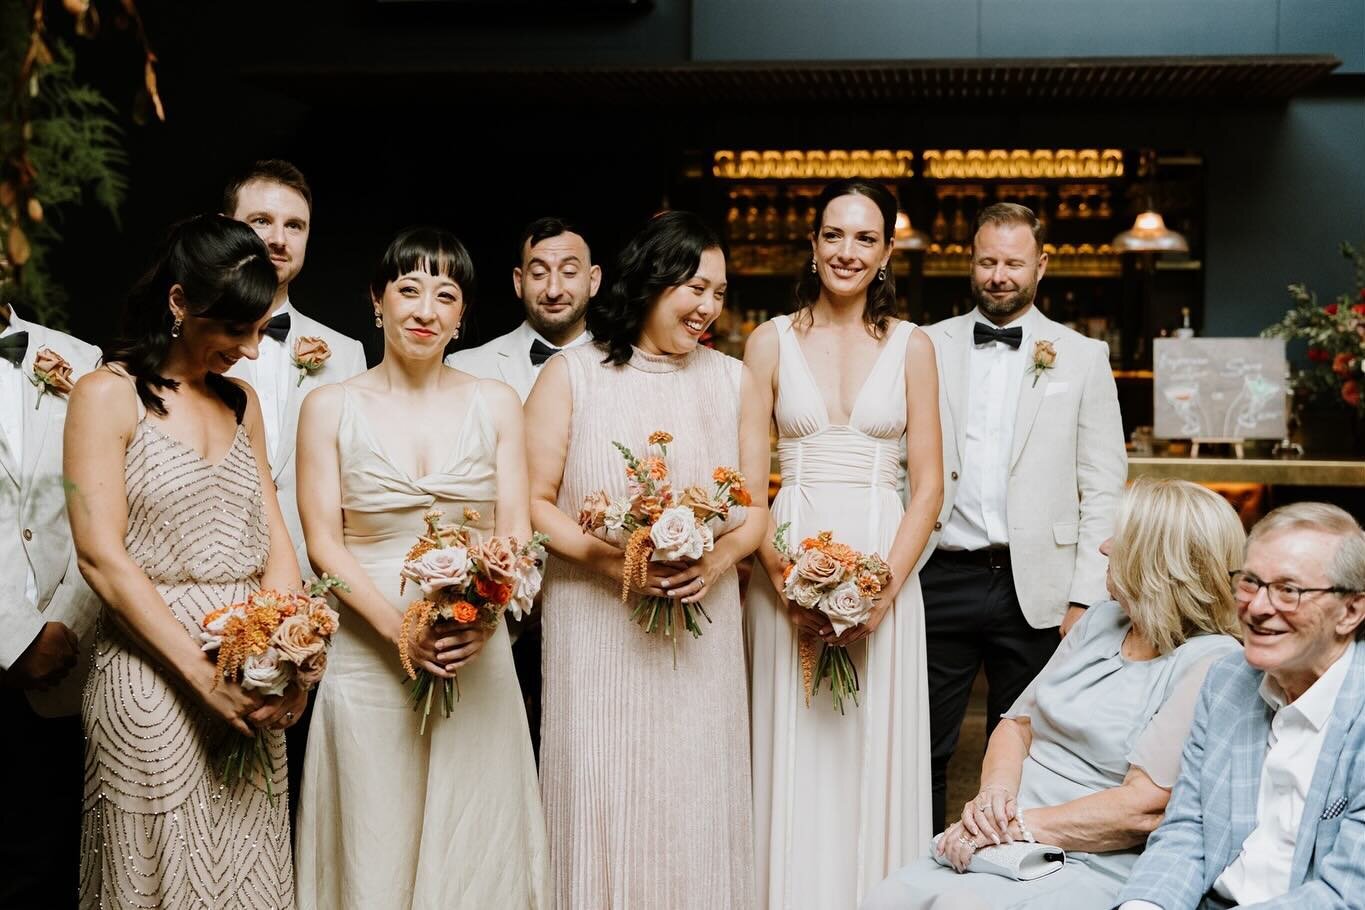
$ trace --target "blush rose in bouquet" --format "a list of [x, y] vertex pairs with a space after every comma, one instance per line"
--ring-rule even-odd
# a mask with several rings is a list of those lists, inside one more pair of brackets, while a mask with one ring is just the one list
[[[891, 583], [891, 569], [878, 554], [864, 554], [834, 540], [831, 532], [824, 531], [792, 548], [786, 538], [790, 525], [785, 523], [777, 529], [773, 545], [784, 560], [783, 595], [801, 607], [818, 611], [827, 617], [836, 635], [867, 622], [871, 615], [878, 595]], [[815, 637], [803, 631], [799, 638], [800, 661], [807, 704], [825, 679], [829, 678], [834, 706], [843, 714], [846, 696], [858, 704], [859, 681], [856, 667], [845, 646], [822, 642], [817, 658]]]
[[[326, 600], [331, 589], [350, 591], [346, 583], [327, 574], [311, 582], [303, 592], [281, 592], [265, 588], [252, 593], [245, 601], [209, 611], [202, 619], [196, 635], [204, 652], [214, 655], [217, 679], [238, 682], [242, 688], [268, 696], [280, 696], [291, 683], [310, 690], [321, 680], [327, 666], [327, 649], [338, 627], [338, 615]], [[234, 735], [218, 758], [219, 772], [227, 786], [258, 770], [265, 780], [268, 796], [273, 803], [273, 764], [263, 730], [250, 739]]]
[[[662, 430], [650, 434], [645, 457], [639, 458], [623, 443], [612, 442], [625, 461], [626, 494], [614, 498], [604, 491], [595, 491], [584, 498], [578, 521], [581, 529], [625, 550], [621, 592], [622, 603], [631, 603], [632, 588], [646, 585], [650, 562], [695, 562], [714, 547], [715, 533], [712, 522], [724, 522], [736, 508], [748, 507], [752, 501], [742, 474], [730, 467], [716, 467], [711, 490], [699, 485], [687, 486], [680, 495], [673, 489], [666, 451], [674, 437]], [[679, 624], [695, 638], [703, 634], [698, 617], [711, 621], [701, 603], [684, 603], [680, 599], [645, 595], [638, 599], [630, 617], [649, 633], [660, 632], [671, 640], [675, 667]]]
[[[399, 648], [401, 665], [411, 681], [410, 692], [413, 708], [422, 712], [419, 730], [424, 735], [438, 681], [437, 676], [413, 663], [410, 647], [417, 630], [440, 622], [453, 622], [465, 625], [480, 623], [491, 630], [506, 610], [519, 620], [529, 612], [541, 586], [548, 536], [536, 532], [524, 546], [510, 535], [475, 541], [465, 524], [480, 519], [477, 511], [466, 508], [459, 526], [440, 522], [444, 514], [438, 508], [425, 512], [426, 531], [409, 551], [401, 568], [400, 595], [410, 580], [419, 586], [423, 596], [409, 605], [403, 616]], [[458, 675], [439, 679], [444, 715], [449, 718], [459, 697]]]

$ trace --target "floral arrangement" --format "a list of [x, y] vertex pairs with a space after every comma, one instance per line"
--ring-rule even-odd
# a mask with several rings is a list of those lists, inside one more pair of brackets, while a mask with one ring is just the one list
[[291, 357], [292, 362], [298, 371], [296, 386], [300, 386], [305, 378], [320, 370], [331, 356], [330, 348], [322, 338], [314, 336], [303, 336], [296, 339]]
[[[512, 537], [491, 537], [481, 542], [474, 541], [466, 524], [481, 519], [476, 510], [465, 508], [460, 525], [442, 523], [443, 512], [438, 509], [428, 510], [423, 517], [427, 529], [408, 553], [400, 571], [400, 595], [410, 580], [420, 586], [423, 597], [410, 604], [403, 615], [399, 648], [401, 664], [410, 681], [412, 707], [422, 712], [419, 730], [424, 735], [438, 679], [427, 670], [414, 666], [409, 648], [417, 629], [446, 621], [468, 626], [479, 622], [492, 629], [506, 610], [519, 620], [529, 613], [541, 586], [548, 536], [536, 532], [524, 546]], [[449, 717], [459, 696], [458, 675], [440, 679], [444, 716]]]
[[[713, 487], [709, 490], [699, 485], [687, 486], [679, 496], [672, 488], [666, 450], [674, 437], [662, 430], [650, 434], [645, 457], [640, 459], [623, 443], [612, 442], [625, 461], [626, 495], [613, 498], [604, 491], [596, 491], [584, 498], [578, 520], [581, 529], [625, 550], [621, 592], [622, 603], [631, 603], [632, 589], [646, 584], [650, 562], [695, 561], [714, 548], [713, 521], [725, 522], [735, 507], [748, 507], [753, 503], [742, 474], [731, 467], [717, 467], [713, 472]], [[676, 668], [677, 620], [695, 638], [703, 633], [697, 616], [712, 621], [700, 603], [684, 603], [678, 598], [641, 596], [630, 617], [649, 633], [660, 632], [671, 640]]]
[[[201, 619], [198, 638], [204, 651], [215, 655], [216, 679], [239, 682], [242, 688], [269, 696], [280, 696], [291, 683], [309, 690], [321, 680], [327, 665], [327, 648], [338, 627], [338, 614], [328, 605], [327, 594], [333, 588], [349, 592], [349, 587], [341, 580], [325, 574], [301, 592], [281, 592], [267, 588], [253, 592], [245, 601], [211, 610]], [[220, 774], [228, 786], [259, 769], [265, 781], [268, 796], [273, 803], [273, 764], [263, 730], [249, 740], [234, 735], [218, 758]]]
[[[803, 608], [817, 610], [827, 616], [835, 633], [840, 634], [867, 621], [871, 615], [876, 597], [890, 584], [892, 573], [885, 561], [876, 554], [864, 554], [834, 540], [831, 532], [823, 531], [815, 537], [803, 539], [798, 548], [790, 548], [786, 536], [790, 525], [785, 523], [777, 529], [773, 546], [784, 560], [783, 595]], [[859, 681], [856, 668], [845, 646], [823, 643], [817, 659], [815, 637], [803, 632], [799, 640], [799, 656], [807, 705], [825, 679], [829, 677], [834, 706], [843, 714], [843, 698], [850, 697], [858, 704]]]
[[35, 409], [40, 405], [44, 394], [68, 395], [74, 388], [72, 367], [69, 362], [58, 353], [47, 347], [43, 347], [36, 352], [32, 369], [33, 375], [28, 379], [38, 391]]
[[1365, 417], [1365, 400], [1362, 396], [1362, 384], [1365, 380], [1365, 252], [1343, 243], [1342, 253], [1354, 262], [1356, 290], [1354, 294], [1342, 293], [1331, 303], [1320, 304], [1315, 294], [1299, 283], [1288, 287], [1293, 305], [1279, 322], [1263, 330], [1262, 336], [1306, 340], [1308, 365], [1296, 370], [1291, 382], [1295, 390], [1306, 398], [1345, 405]]

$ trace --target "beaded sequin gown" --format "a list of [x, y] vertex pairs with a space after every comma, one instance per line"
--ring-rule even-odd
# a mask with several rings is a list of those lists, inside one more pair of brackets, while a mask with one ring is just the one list
[[[678, 643], [676, 670], [669, 641], [634, 624], [612, 579], [553, 559], [543, 594], [544, 678], [541, 771], [556, 907], [586, 910], [652, 910], [658, 908], [733, 910], [755, 906], [746, 685], [738, 582], [733, 569], [721, 577], [704, 600], [710, 618], [699, 639], [684, 635]], [[567, 360], [573, 402], [572, 429], [557, 506], [575, 516], [585, 494], [600, 489], [624, 494], [623, 464], [613, 439], [643, 453], [650, 432], [665, 429], [675, 437], [668, 450], [676, 490], [690, 484], [709, 485], [716, 465], [737, 465], [741, 363], [705, 347], [681, 356], [655, 356], [636, 350], [627, 366], [603, 366], [601, 349], [588, 344], [556, 355]]]
[[[214, 908], [218, 910], [278, 910], [294, 907], [284, 735], [268, 733], [275, 771], [273, 805], [259, 776], [226, 789], [211, 764], [212, 752], [234, 733], [222, 721], [210, 716], [122, 631], [106, 610], [100, 621], [93, 668], [82, 705], [86, 745], [81, 861], [81, 908]], [[124, 545], [189, 634], [207, 611], [241, 600], [258, 587], [270, 546], [258, 470], [246, 431], [240, 425], [226, 454], [212, 463], [146, 420], [139, 403], [140, 419], [124, 459], [129, 522]]]

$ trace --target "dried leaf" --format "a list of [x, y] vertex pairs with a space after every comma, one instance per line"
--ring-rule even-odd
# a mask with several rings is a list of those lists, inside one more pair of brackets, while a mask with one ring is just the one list
[[32, 251], [28, 238], [19, 225], [15, 224], [9, 230], [7, 241], [7, 250], [10, 261], [16, 266], [22, 266], [29, 260]]
[[37, 223], [41, 223], [44, 216], [43, 208], [39, 200], [35, 197], [31, 197], [28, 201], [27, 206], [27, 214], [30, 221]]
[[157, 90], [157, 82], [154, 64], [155, 57], [149, 53], [144, 70], [144, 83], [158, 120], [165, 122], [165, 115], [163, 106]]
[[33, 37], [33, 41], [35, 50], [34, 58], [40, 65], [47, 66], [52, 64], [54, 60], [50, 49], [44, 41], [35, 33]]

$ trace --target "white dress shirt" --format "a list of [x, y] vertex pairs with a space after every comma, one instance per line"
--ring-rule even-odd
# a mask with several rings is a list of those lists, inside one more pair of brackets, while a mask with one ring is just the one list
[[[1259, 786], [1257, 806], [1257, 825], [1243, 843], [1241, 853], [1215, 881], [1212, 891], [1238, 905], [1256, 904], [1288, 893], [1302, 812], [1337, 698], [1351, 663], [1355, 642], [1351, 640], [1341, 657], [1305, 692], [1292, 703], [1287, 702], [1281, 689], [1267, 674], [1260, 685], [1261, 698], [1274, 709]], [[1121, 905], [1120, 910], [1163, 910], [1159, 905], [1143, 900], [1130, 900]]]
[[[23, 384], [30, 381], [20, 368], [15, 366], [6, 359], [0, 357], [0, 445], [5, 447], [16, 470], [22, 470], [23, 460], [23, 447], [24, 401]], [[36, 577], [31, 562], [26, 567], [25, 595], [28, 601], [36, 607], [38, 594]], [[28, 327], [11, 308], [10, 324], [0, 333], [3, 337], [23, 331], [30, 331]], [[26, 359], [31, 361], [33, 338], [30, 332], [30, 353]], [[18, 483], [20, 478], [15, 477], [13, 482]]]
[[[1007, 505], [1009, 467], [1020, 389], [1029, 363], [1025, 354], [1036, 324], [1035, 309], [1031, 307], [1023, 314], [1001, 328], [1022, 327], [1023, 339], [1017, 350], [999, 341], [973, 346], [969, 354], [967, 375], [965, 443], [961, 461], [961, 477], [951, 512], [938, 545], [947, 550], [975, 550], [1009, 543]], [[977, 311], [975, 321], [995, 327]]]
[[[282, 342], [266, 335], [260, 342], [257, 360], [246, 363], [247, 380], [256, 392], [261, 408], [269, 461], [274, 463], [279, 438], [282, 432], [284, 410], [289, 394], [289, 383], [298, 380], [297, 368], [293, 366], [291, 352], [287, 347], [288, 337]], [[287, 300], [271, 317], [287, 312], [294, 319], [291, 303]]]

